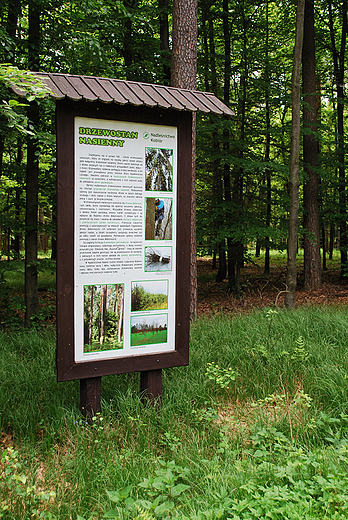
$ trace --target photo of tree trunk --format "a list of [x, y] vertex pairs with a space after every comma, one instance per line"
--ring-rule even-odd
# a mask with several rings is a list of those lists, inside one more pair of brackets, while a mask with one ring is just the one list
[[169, 149], [146, 148], [145, 153], [146, 184], [145, 189], [148, 191], [173, 191], [173, 150]]
[[124, 288], [123, 284], [118, 284], [114, 285], [92, 285], [84, 286], [84, 353], [119, 349], [123, 349], [123, 310]]
[[157, 314], [159, 315], [133, 316], [131, 319], [131, 346], [136, 346], [163, 343], [167, 343], [167, 326], [168, 314]]
[[172, 212], [173, 200], [170, 198], [154, 198], [148, 197], [146, 200], [146, 217], [145, 240], [172, 240]]

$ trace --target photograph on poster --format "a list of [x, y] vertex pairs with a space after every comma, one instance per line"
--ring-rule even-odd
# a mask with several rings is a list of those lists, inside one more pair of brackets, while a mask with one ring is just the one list
[[132, 282], [131, 297], [131, 312], [143, 311], [160, 310], [168, 309], [168, 280], [151, 280], [149, 281], [142, 281]]
[[172, 254], [172, 247], [145, 247], [145, 272], [168, 271], [172, 270], [171, 258]]
[[173, 191], [173, 149], [149, 148], [145, 148], [145, 166], [146, 176], [145, 191]]
[[131, 347], [138, 346], [165, 343], [167, 342], [167, 332], [168, 314], [157, 314], [155, 315], [147, 315], [141, 316], [137, 315], [131, 317]]
[[145, 236], [145, 240], [172, 240], [172, 214], [173, 198], [160, 198], [146, 197], [146, 217]]
[[123, 349], [123, 311], [124, 289], [123, 284], [116, 284], [112, 285], [85, 285], [84, 288], [84, 353]]

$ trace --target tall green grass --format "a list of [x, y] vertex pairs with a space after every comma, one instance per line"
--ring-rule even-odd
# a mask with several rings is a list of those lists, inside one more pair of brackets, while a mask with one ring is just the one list
[[[80, 518], [100, 520], [107, 510], [118, 509], [117, 518], [235, 519], [265, 518], [266, 512], [272, 518], [347, 518], [344, 499], [348, 461], [348, 406], [347, 391], [348, 369], [348, 308], [314, 307], [287, 312], [256, 312], [243, 316], [200, 319], [191, 326], [190, 366], [164, 370], [163, 376], [163, 396], [161, 412], [149, 405], [143, 406], [139, 394], [139, 373], [102, 377], [102, 415], [89, 426], [79, 412], [79, 382], [57, 383], [55, 371], [55, 338], [53, 332], [26, 331], [0, 335], [0, 418], [5, 444], [14, 442], [22, 468], [15, 471], [25, 473], [29, 484], [37, 483], [37, 490], [56, 491], [56, 498], [45, 502], [35, 494], [38, 510], [47, 518], [64, 520]], [[127, 489], [129, 500], [147, 500], [146, 505], [154, 503], [155, 491], [138, 484], [157, 475], [160, 488], [165, 481], [161, 467], [190, 488], [173, 499], [174, 508], [162, 515], [151, 506], [147, 513], [128, 509], [123, 498], [116, 504], [109, 501], [106, 491]], [[34, 508], [9, 485], [0, 484], [9, 509], [5, 520], [30, 518]], [[225, 387], [207, 376], [207, 363], [213, 363], [222, 373], [230, 368], [237, 378]]]

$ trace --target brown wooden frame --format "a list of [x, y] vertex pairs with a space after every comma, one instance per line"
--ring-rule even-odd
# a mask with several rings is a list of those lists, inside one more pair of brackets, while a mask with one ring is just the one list
[[[56, 360], [58, 381], [99, 377], [114, 374], [139, 371], [149, 371], [189, 364], [189, 312], [190, 290], [190, 231], [192, 152], [192, 112], [123, 105], [61, 100], [56, 103], [57, 151], [57, 356]], [[178, 127], [177, 206], [176, 279], [175, 350], [170, 352], [129, 356], [121, 358], [76, 363], [74, 359], [74, 185], [74, 120], [76, 116], [110, 120], [114, 120], [173, 126]]]

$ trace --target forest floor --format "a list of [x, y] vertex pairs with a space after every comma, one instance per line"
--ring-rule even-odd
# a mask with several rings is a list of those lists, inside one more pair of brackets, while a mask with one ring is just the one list
[[[220, 283], [215, 282], [217, 269], [213, 269], [213, 261], [211, 257], [197, 257], [198, 285], [198, 316], [210, 316], [221, 313], [228, 314], [240, 314], [248, 312], [254, 309], [284, 307], [286, 266], [286, 252], [280, 253], [275, 252], [271, 255], [270, 268], [270, 275], [264, 275], [264, 255], [257, 259], [251, 254], [248, 262], [241, 271], [241, 294], [239, 298], [229, 293], [227, 287], [227, 279]], [[339, 252], [335, 251], [333, 260], [327, 260], [327, 267], [322, 276], [323, 283], [320, 289], [313, 291], [305, 290], [303, 282], [303, 257], [300, 252], [298, 258], [298, 283], [296, 295], [296, 307], [304, 305], [339, 305], [348, 304], [348, 278], [340, 281], [340, 273]], [[42, 271], [39, 276], [44, 277], [39, 288], [40, 312], [39, 320], [41, 324], [51, 325], [55, 323], [56, 292], [54, 288], [55, 282], [55, 273], [53, 267]], [[24, 319], [24, 295], [22, 286], [24, 282], [24, 266], [21, 279], [16, 282], [11, 277], [9, 281], [13, 292], [12, 297], [20, 297], [23, 303], [16, 308], [16, 312], [20, 319]]]
[[[270, 268], [270, 275], [264, 275], [264, 258], [253, 258], [241, 271], [241, 294], [239, 298], [229, 294], [227, 288], [227, 279], [220, 283], [215, 282], [217, 269], [213, 269], [213, 261], [211, 257], [205, 257], [197, 258], [198, 286], [198, 316], [207, 316], [222, 313], [226, 314], [235, 313], [239, 314], [266, 307], [284, 307], [286, 266], [286, 253], [271, 257]], [[304, 305], [332, 304], [339, 305], [348, 304], [348, 280], [340, 280], [340, 274], [338, 256], [331, 261], [327, 261], [327, 269], [323, 271], [321, 288], [313, 291], [305, 290], [303, 284], [303, 257], [299, 256], [298, 265], [298, 283], [296, 295], [296, 307]]]

